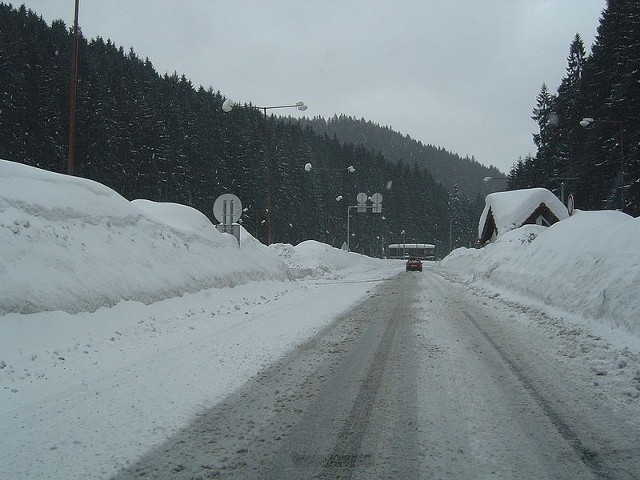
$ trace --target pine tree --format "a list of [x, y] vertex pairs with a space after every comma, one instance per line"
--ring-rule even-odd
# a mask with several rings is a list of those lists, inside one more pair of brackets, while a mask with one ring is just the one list
[[[539, 122], [540, 132], [533, 137], [538, 149], [536, 156], [518, 163], [510, 173], [510, 188], [528, 185], [554, 187], [558, 185], [548, 180], [554, 178], [574, 186], [579, 209], [617, 208], [633, 215], [640, 215], [640, 165], [638, 159], [640, 144], [640, 91], [638, 87], [640, 66], [640, 2], [628, 0], [610, 0], [602, 15], [590, 57], [585, 57], [584, 45], [578, 34], [571, 43], [566, 77], [562, 79], [557, 96], [551, 96], [546, 88], [541, 91], [533, 118]], [[549, 122], [551, 112], [557, 113], [559, 121], [555, 129]], [[580, 127], [582, 118], [592, 118], [593, 122], [583, 122], [587, 128]]]
[[638, 104], [638, 70], [640, 54], [637, 50], [640, 32], [640, 5], [632, 1], [611, 0], [603, 13], [590, 59], [585, 68], [585, 80], [587, 92], [589, 115], [594, 121], [586, 141], [585, 155], [591, 162], [592, 177], [589, 185], [596, 194], [590, 199], [592, 205], [609, 208], [621, 208], [624, 189], [624, 210], [632, 214], [640, 213], [637, 195], [638, 172], [633, 159], [637, 157], [638, 141], [635, 134], [640, 127]]
[[569, 182], [569, 185], [575, 186], [580, 165], [580, 143], [578, 135], [581, 128], [580, 122], [584, 116], [585, 104], [582, 79], [586, 58], [584, 45], [581, 36], [577, 33], [570, 47], [568, 59], [567, 74], [562, 80], [558, 90], [555, 108], [557, 116], [557, 135], [555, 139], [556, 147], [556, 157], [553, 163], [553, 169], [554, 187]]
[[547, 85], [543, 84], [537, 99], [537, 103], [531, 118], [538, 123], [539, 133], [533, 135], [534, 142], [538, 149], [537, 153], [532, 162], [532, 173], [534, 177], [532, 180], [539, 186], [549, 186], [555, 176], [558, 153], [559, 142], [558, 127], [558, 116], [556, 109], [557, 97], [549, 93]]

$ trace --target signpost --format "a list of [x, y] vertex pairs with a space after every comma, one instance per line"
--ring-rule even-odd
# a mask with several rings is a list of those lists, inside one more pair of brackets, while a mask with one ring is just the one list
[[575, 202], [573, 194], [569, 194], [567, 202], [567, 208], [569, 216], [572, 216], [574, 212], [574, 204]]
[[235, 236], [240, 246], [240, 226], [236, 223], [240, 218], [242, 214], [242, 204], [240, 200], [236, 195], [230, 194], [221, 194], [215, 201], [213, 207], [213, 211], [215, 218], [221, 223], [215, 226], [221, 233], [229, 233]]
[[361, 213], [366, 212], [367, 208], [366, 203], [368, 199], [367, 195], [366, 194], [361, 192], [362, 193], [358, 193], [357, 197], [357, 212]]
[[382, 213], [382, 195], [379, 193], [375, 193], [371, 196], [371, 200], [373, 204], [372, 207], [372, 213]]
[[[372, 210], [372, 213], [382, 213], [382, 195], [379, 193], [374, 193], [369, 199], [366, 194], [361, 192], [356, 196], [357, 205], [347, 207], [347, 237], [344, 247], [346, 244], [346, 251], [350, 251], [350, 213], [351, 209], [356, 208], [358, 212], [363, 213], [370, 209]], [[372, 205], [367, 205], [368, 200], [372, 200]]]

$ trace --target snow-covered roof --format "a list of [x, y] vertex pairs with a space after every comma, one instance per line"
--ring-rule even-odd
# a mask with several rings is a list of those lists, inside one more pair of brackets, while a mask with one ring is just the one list
[[435, 245], [427, 243], [398, 243], [396, 244], [391, 244], [387, 247], [389, 248], [393, 248], [397, 249], [399, 248], [414, 249], [431, 249], [435, 248]]
[[522, 226], [523, 222], [543, 203], [560, 221], [569, 217], [567, 209], [563, 203], [550, 191], [544, 188], [532, 188], [510, 191], [498, 192], [487, 195], [485, 207], [480, 218], [478, 229], [478, 236], [481, 237], [490, 210], [491, 212], [499, 235], [518, 227]]

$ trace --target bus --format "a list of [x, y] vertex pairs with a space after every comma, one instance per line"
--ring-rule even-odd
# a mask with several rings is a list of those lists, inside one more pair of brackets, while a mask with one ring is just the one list
[[415, 258], [420, 260], [435, 261], [435, 245], [426, 243], [400, 243], [398, 244], [389, 244], [387, 248], [387, 258], [392, 259], [400, 259]]

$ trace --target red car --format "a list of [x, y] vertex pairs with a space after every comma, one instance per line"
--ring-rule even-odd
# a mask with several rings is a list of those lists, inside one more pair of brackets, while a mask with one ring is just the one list
[[422, 263], [420, 260], [416, 259], [412, 259], [410, 258], [406, 263], [406, 271], [422, 271]]

